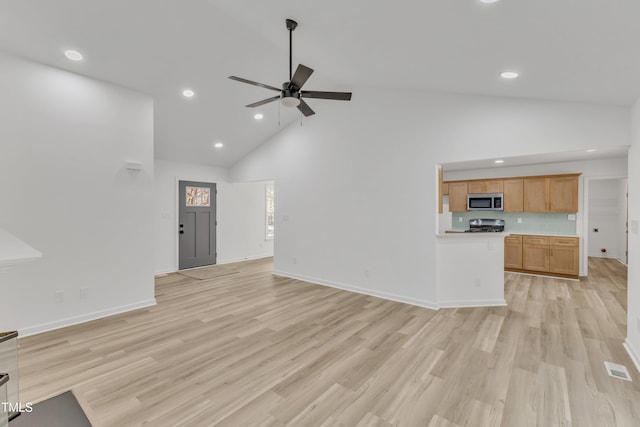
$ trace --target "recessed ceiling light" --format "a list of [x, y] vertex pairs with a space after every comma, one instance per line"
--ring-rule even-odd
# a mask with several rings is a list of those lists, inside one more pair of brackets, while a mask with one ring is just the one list
[[494, 160], [494, 163], [499, 164], [505, 163], [504, 162], [504, 160], [498, 159], [499, 160]]
[[594, 149], [589, 149], [585, 151], [589, 152], [595, 152], [598, 150]]
[[516, 72], [512, 71], [505, 71], [501, 73], [500, 76], [505, 79], [514, 79], [518, 77], [520, 75]]
[[224, 144], [221, 142], [217, 142], [213, 144], [214, 148], [215, 148], [219, 149], [224, 147]]
[[263, 114], [259, 113], [258, 113], [254, 115], [254, 119], [259, 120], [263, 119]]
[[495, 3], [500, 0], [480, 0], [480, 2], [487, 4]]
[[182, 91], [183, 96], [187, 98], [190, 98], [194, 96], [195, 94], [193, 90], [189, 89], [186, 89]]
[[66, 50], [64, 53], [67, 58], [73, 61], [79, 61], [83, 59], [83, 55], [79, 52], [75, 50]]

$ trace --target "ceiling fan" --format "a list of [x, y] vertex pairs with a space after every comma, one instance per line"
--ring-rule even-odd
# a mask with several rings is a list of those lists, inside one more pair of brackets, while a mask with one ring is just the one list
[[310, 98], [351, 101], [352, 92], [341, 92], [313, 91], [301, 90], [302, 87], [312, 74], [314, 70], [299, 63], [295, 73], [292, 73], [292, 34], [297, 26], [297, 22], [291, 19], [286, 19], [286, 27], [289, 31], [289, 39], [290, 43], [289, 56], [289, 81], [283, 83], [281, 89], [265, 84], [260, 83], [235, 76], [229, 76], [230, 79], [279, 92], [279, 95], [246, 105], [246, 107], [254, 108], [280, 99], [282, 104], [289, 107], [297, 107], [304, 116], [311, 116], [315, 113], [304, 100], [304, 98]]

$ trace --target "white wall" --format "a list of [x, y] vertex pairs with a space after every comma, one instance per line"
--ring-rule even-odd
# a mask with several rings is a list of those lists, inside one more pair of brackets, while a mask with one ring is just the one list
[[162, 160], [156, 160], [154, 192], [155, 196], [155, 234], [156, 238], [155, 273], [158, 274], [177, 271], [177, 180], [209, 182], [217, 183], [217, 218], [218, 222], [217, 239], [218, 264], [273, 256], [273, 240], [265, 240], [265, 182], [239, 183], [228, 183], [227, 169], [208, 166], [173, 162]]
[[[0, 53], [0, 94], [0, 226], [44, 253], [42, 259], [0, 275], [0, 330], [17, 329], [24, 335], [71, 324], [155, 303], [153, 277], [153, 227], [150, 220], [153, 210], [153, 104], [151, 98], [126, 89]], [[125, 169], [125, 160], [142, 161], [142, 171], [132, 172]], [[59, 290], [65, 292], [63, 301], [54, 303], [54, 293]], [[87, 287], [87, 298], [80, 298], [80, 289]]]
[[[619, 258], [619, 224], [620, 212], [619, 187], [622, 180], [610, 179], [603, 179], [601, 180], [590, 180], [589, 185], [588, 204], [587, 208], [588, 214], [588, 230], [589, 234], [588, 251], [588, 256], [595, 257]], [[601, 253], [601, 249], [606, 249], [605, 253]]]
[[619, 107], [432, 93], [404, 92], [355, 88], [353, 101], [349, 103], [318, 104], [317, 116], [286, 128], [233, 167], [230, 174], [234, 180], [276, 179], [278, 204], [275, 270], [279, 273], [343, 287], [357, 287], [372, 293], [393, 295], [427, 304], [436, 302], [436, 243], [435, 239], [436, 185], [435, 164], [448, 162], [576, 150], [588, 147], [612, 147], [629, 145], [629, 110]]
[[640, 162], [640, 100], [638, 100], [632, 110], [631, 128], [632, 126], [631, 147], [629, 154], [629, 176], [628, 180], [629, 190], [629, 234], [628, 291], [628, 303], [627, 312], [628, 316], [626, 346], [636, 365], [636, 367], [640, 372], [640, 229], [640, 170], [638, 166]]
[[466, 170], [445, 170], [444, 175], [444, 180], [458, 180], [507, 177], [517, 176], [544, 175], [572, 173], [580, 173], [586, 178], [627, 176], [627, 157], [619, 157], [617, 158], [599, 159], [527, 165], [513, 166]]

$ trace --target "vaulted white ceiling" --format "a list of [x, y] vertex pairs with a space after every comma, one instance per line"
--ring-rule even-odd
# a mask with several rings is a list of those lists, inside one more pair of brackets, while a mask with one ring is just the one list
[[[300, 62], [316, 70], [305, 87], [311, 90], [354, 90], [363, 86], [437, 91], [626, 105], [640, 98], [640, 56], [638, 52], [640, 4], [637, 0], [502, 0], [488, 5], [476, 0], [323, 1], [281, 0], [5, 0], [0, 3], [0, 50], [147, 93], [155, 99], [155, 153], [158, 158], [222, 166], [230, 166], [283, 126], [300, 118], [298, 112], [272, 103], [259, 109], [265, 116], [261, 122], [253, 119], [254, 112], [243, 105], [274, 95], [269, 91], [228, 80], [231, 74], [277, 86], [288, 78], [288, 35], [284, 25], [285, 18], [293, 18], [300, 23], [294, 34], [294, 65]], [[303, 120], [322, 120], [322, 112], [335, 101], [311, 100], [317, 115]], [[82, 62], [72, 63], [63, 56], [64, 49], [75, 48], [86, 56]], [[520, 78], [513, 81], [500, 80], [499, 73], [506, 69], [520, 71]], [[186, 101], [180, 91], [188, 87], [197, 92], [195, 97]], [[210, 148], [214, 140], [226, 143], [222, 151]]]

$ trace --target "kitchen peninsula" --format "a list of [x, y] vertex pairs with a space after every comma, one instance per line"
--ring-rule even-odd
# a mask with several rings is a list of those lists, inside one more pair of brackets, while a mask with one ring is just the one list
[[509, 233], [495, 232], [493, 233], [451, 233], [437, 234], [437, 297], [438, 307], [506, 306], [504, 295], [504, 239]]

